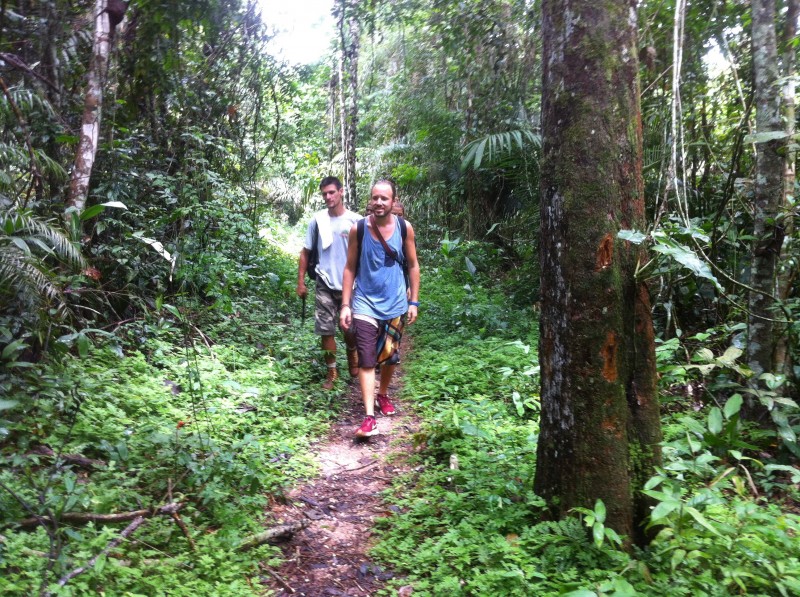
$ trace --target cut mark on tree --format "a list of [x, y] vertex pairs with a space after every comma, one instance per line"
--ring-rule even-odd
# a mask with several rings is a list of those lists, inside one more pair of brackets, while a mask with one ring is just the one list
[[601, 271], [611, 266], [613, 259], [613, 251], [614, 241], [611, 233], [607, 233], [603, 238], [598, 248], [596, 259], [596, 264], [595, 271]]
[[618, 376], [617, 367], [617, 337], [613, 331], [608, 331], [605, 342], [600, 354], [603, 359], [603, 367], [602, 376], [609, 382], [615, 382]]

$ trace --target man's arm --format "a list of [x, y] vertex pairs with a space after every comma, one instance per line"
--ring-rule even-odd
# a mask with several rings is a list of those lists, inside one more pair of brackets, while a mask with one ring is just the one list
[[[410, 302], [417, 303], [419, 299], [420, 275], [420, 269], [416, 250], [415, 233], [411, 224], [406, 220], [407, 233], [403, 249], [404, 255], [408, 265], [410, 286]], [[416, 320], [418, 312], [418, 306], [409, 303], [407, 319], [407, 323], [410, 324]]]
[[348, 248], [347, 259], [343, 274], [342, 299], [342, 308], [340, 312], [340, 325], [344, 330], [348, 330], [352, 322], [352, 312], [351, 303], [355, 278], [355, 273], [358, 260], [358, 249], [357, 230], [358, 224], [354, 224], [351, 228], [348, 237]]
[[305, 277], [308, 265], [308, 259], [310, 252], [310, 250], [303, 248], [300, 253], [298, 263], [298, 279], [296, 291], [298, 296], [303, 297], [307, 295], [307, 288], [305, 282]]

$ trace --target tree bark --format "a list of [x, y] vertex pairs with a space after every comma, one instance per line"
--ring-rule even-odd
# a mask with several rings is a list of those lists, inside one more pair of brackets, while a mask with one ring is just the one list
[[751, 286], [762, 292], [751, 292], [749, 298], [748, 340], [746, 353], [748, 365], [754, 373], [752, 383], [757, 386], [759, 374], [774, 371], [775, 330], [773, 320], [776, 316], [774, 298], [777, 288], [777, 264], [784, 238], [783, 218], [778, 218], [782, 209], [784, 190], [784, 159], [780, 152], [787, 144], [783, 139], [760, 140], [759, 135], [785, 131], [781, 118], [781, 91], [778, 84], [779, 74], [775, 22], [775, 0], [752, 0], [752, 46], [756, 112], [756, 163], [753, 216], [755, 238], [751, 263]]
[[[795, 88], [796, 66], [794, 42], [797, 32], [798, 17], [800, 19], [800, 0], [789, 0], [781, 47], [783, 67], [783, 119], [788, 137], [784, 165], [784, 183], [782, 204], [787, 212], [784, 220], [785, 240], [781, 253], [787, 258], [781, 258], [777, 276], [777, 295], [780, 300], [788, 300], [797, 269], [794, 259], [790, 258], [794, 251], [794, 236], [793, 215], [788, 209], [794, 200], [796, 179], [796, 159], [797, 155], [792, 138], [796, 131], [795, 125], [796, 111]], [[782, 326], [778, 331], [774, 356], [774, 364], [776, 372], [792, 376], [793, 367], [786, 326]]]
[[107, 0], [96, 0], [93, 8], [94, 26], [93, 52], [87, 75], [87, 85], [84, 103], [84, 110], [80, 137], [70, 183], [70, 187], [66, 205], [68, 211], [77, 210], [78, 214], [85, 208], [91, 174], [98, 147], [103, 99], [103, 85], [109, 60], [111, 31], [110, 18], [107, 8]]
[[344, 202], [350, 208], [354, 208], [357, 203], [356, 174], [356, 150], [358, 115], [358, 64], [360, 44], [360, 28], [356, 12], [359, 0], [341, 0], [339, 20], [340, 44], [340, 107], [342, 123], [341, 127], [344, 171]]
[[634, 277], [641, 249], [616, 238], [620, 229], [644, 229], [645, 221], [642, 170], [642, 129], [639, 99], [635, 0], [546, 0], [543, 4], [543, 148], [541, 178], [541, 283], [542, 303], [540, 349], [542, 413], [534, 491], [550, 502], [554, 515], [563, 517], [573, 506], [591, 507], [601, 498], [607, 507], [607, 525], [639, 544], [647, 542], [641, 524], [649, 512], [649, 505], [638, 491], [660, 461], [661, 432], [656, 387], [654, 341], [648, 288]]

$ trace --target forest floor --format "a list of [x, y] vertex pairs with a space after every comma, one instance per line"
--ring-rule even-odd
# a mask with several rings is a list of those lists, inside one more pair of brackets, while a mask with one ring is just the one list
[[[353, 433], [365, 417], [357, 379], [348, 382], [348, 390], [343, 397], [347, 402], [339, 422], [333, 425], [327, 438], [315, 446], [315, 455], [320, 471], [319, 476], [287, 492], [285, 503], [274, 505], [271, 513], [278, 523], [308, 521], [309, 526], [281, 545], [286, 560], [278, 570], [269, 570], [268, 585], [280, 597], [291, 595], [308, 596], [337, 596], [358, 597], [375, 595], [394, 574], [371, 561], [367, 553], [372, 544], [373, 521], [378, 517], [390, 516], [398, 508], [385, 502], [380, 493], [391, 486], [393, 479], [409, 467], [406, 456], [412, 452], [411, 435], [419, 424], [414, 414], [403, 401], [397, 400], [402, 377], [402, 364], [396, 371], [390, 390], [397, 411], [394, 416], [386, 417], [377, 413], [379, 434], [365, 439], [356, 438]], [[410, 594], [410, 587], [402, 587], [399, 595]]]

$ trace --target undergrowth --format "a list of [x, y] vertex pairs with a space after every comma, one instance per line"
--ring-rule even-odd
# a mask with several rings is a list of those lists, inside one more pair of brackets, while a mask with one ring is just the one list
[[[61, 358], [35, 363], [6, 359], [0, 380], [3, 397], [0, 413], [0, 593], [7, 595], [51, 594], [178, 595], [263, 595], [260, 566], [277, 560], [278, 548], [266, 544], [244, 552], [238, 548], [248, 538], [276, 523], [263, 514], [290, 483], [315, 472], [308, 448], [312, 439], [326, 431], [338, 408], [338, 393], [319, 390], [319, 378], [324, 368], [309, 321], [301, 326], [299, 301], [294, 295], [297, 259], [268, 246], [248, 274], [245, 289], [211, 305], [178, 295], [171, 305], [159, 302], [140, 318], [122, 325], [112, 334], [92, 336], [94, 343], [61, 347]], [[59, 586], [56, 582], [108, 548], [134, 518], [112, 524], [77, 522], [69, 516], [78, 513], [106, 514], [153, 510], [170, 503], [181, 503], [177, 519], [167, 515], [145, 515], [147, 521], [86, 571]], [[39, 518], [56, 521], [43, 527], [23, 520]]]
[[[569, 595], [573, 597], [643, 595], [800, 595], [800, 519], [791, 507], [770, 496], [796, 496], [800, 470], [777, 462], [761, 463], [748, 456], [746, 441], [732, 445], [713, 415], [707, 422], [707, 412], [695, 413], [691, 407], [665, 414], [664, 463], [645, 487], [657, 505], [653, 513], [655, 539], [647, 549], [627, 553], [602, 532], [603, 504], [562, 521], [544, 521], [544, 503], [533, 491], [539, 413], [536, 316], [531, 310], [517, 307], [503, 297], [511, 294], [485, 270], [469, 268], [471, 246], [462, 246], [454, 253], [449, 246], [443, 256], [423, 255], [423, 308], [414, 331], [414, 350], [406, 356], [405, 400], [413, 402], [421, 420], [413, 471], [395, 482], [390, 498], [402, 512], [378, 521], [380, 537], [373, 556], [396, 568], [398, 576], [388, 594], [401, 585], [412, 585], [415, 595]], [[668, 362], [660, 355], [664, 387], [674, 380], [664, 372]], [[599, 525], [601, 533], [593, 538], [587, 527]], [[734, 417], [730, 407], [723, 416]]]

